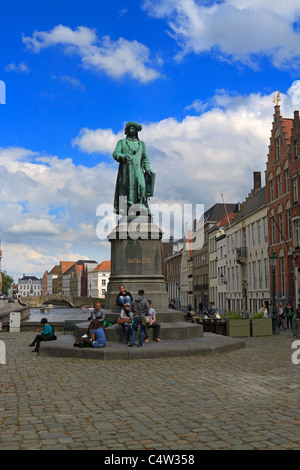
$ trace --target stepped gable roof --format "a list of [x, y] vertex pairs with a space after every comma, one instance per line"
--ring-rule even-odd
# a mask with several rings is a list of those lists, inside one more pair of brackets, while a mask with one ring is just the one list
[[103, 271], [109, 271], [110, 273], [111, 269], [111, 262], [109, 261], [104, 261], [99, 264], [98, 265], [92, 272]]
[[293, 119], [291, 118], [283, 118], [283, 124], [285, 127], [287, 134], [287, 138], [288, 136], [289, 140], [292, 134], [293, 123]]
[[241, 208], [239, 212], [236, 216], [233, 222], [233, 224], [237, 223], [238, 222], [250, 214], [254, 212], [258, 209], [266, 205], [267, 204], [266, 195], [266, 188], [265, 186], [253, 192], [252, 192], [241, 206]]

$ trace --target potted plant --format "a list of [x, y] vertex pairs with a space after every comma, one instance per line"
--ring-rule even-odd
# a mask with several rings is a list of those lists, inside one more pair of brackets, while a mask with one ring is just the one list
[[226, 312], [225, 316], [226, 326], [226, 335], [232, 337], [249, 337], [250, 335], [250, 320], [247, 318], [243, 317], [240, 313], [236, 312], [233, 312], [229, 311], [231, 312]]
[[250, 318], [250, 328], [251, 336], [255, 337], [258, 336], [267, 336], [272, 335], [272, 318], [270, 317], [266, 318], [262, 312], [259, 312], [255, 314]]

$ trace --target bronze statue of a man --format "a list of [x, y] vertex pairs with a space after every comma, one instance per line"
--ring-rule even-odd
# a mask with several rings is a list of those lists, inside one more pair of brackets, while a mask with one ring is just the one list
[[[119, 167], [115, 191], [114, 204], [114, 211], [118, 214], [123, 215], [133, 205], [138, 205], [147, 208], [148, 214], [150, 214], [148, 206], [148, 198], [153, 196], [155, 173], [152, 172], [146, 150], [145, 143], [139, 139], [138, 134], [142, 129], [142, 126], [133, 121], [126, 123], [125, 132], [126, 138], [118, 141], [117, 145], [113, 153], [113, 158], [119, 163]], [[127, 198], [127, 207], [120, 207], [120, 199], [122, 196]]]

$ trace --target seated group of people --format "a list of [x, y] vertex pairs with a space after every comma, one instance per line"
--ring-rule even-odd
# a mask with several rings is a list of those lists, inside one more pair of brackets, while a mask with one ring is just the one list
[[[137, 297], [133, 300], [131, 293], [126, 291], [123, 285], [119, 289], [116, 302], [120, 309], [119, 323], [126, 332], [127, 345], [131, 347], [135, 342], [138, 329], [140, 330], [138, 346], [141, 347], [149, 341], [149, 328], [153, 329], [153, 339], [157, 342], [161, 342], [159, 335], [161, 326], [156, 320], [156, 313], [151, 305], [151, 301], [144, 298], [144, 291], [139, 289]], [[86, 333], [82, 337], [86, 345], [97, 348], [102, 348], [106, 346], [107, 342], [103, 325], [105, 318], [105, 313], [101, 308], [101, 303], [97, 302], [94, 309], [91, 313], [90, 324]], [[57, 339], [54, 333], [54, 330], [45, 317], [41, 321], [42, 329], [38, 329], [38, 333], [33, 342], [27, 346], [34, 347], [34, 352], [39, 352], [40, 341], [49, 341]]]
[[119, 289], [119, 293], [117, 296], [116, 302], [120, 309], [120, 313], [119, 322], [126, 332], [127, 346], [132, 347], [135, 342], [138, 329], [140, 330], [138, 346], [141, 347], [149, 341], [149, 328], [154, 329], [153, 339], [157, 342], [161, 342], [159, 335], [161, 326], [156, 320], [156, 313], [152, 306], [151, 301], [144, 298], [144, 290], [139, 290], [137, 297], [133, 300], [131, 293], [126, 291], [122, 284]]

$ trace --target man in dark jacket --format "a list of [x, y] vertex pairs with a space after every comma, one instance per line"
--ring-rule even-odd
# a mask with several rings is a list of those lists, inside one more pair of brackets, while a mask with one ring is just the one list
[[134, 320], [133, 329], [130, 346], [134, 344], [138, 327], [140, 327], [139, 343], [138, 346], [141, 347], [143, 346], [145, 335], [145, 325], [143, 321], [143, 317], [148, 316], [149, 312], [149, 306], [148, 302], [144, 297], [144, 290], [139, 290], [137, 296], [133, 302], [131, 307], [134, 315]]

